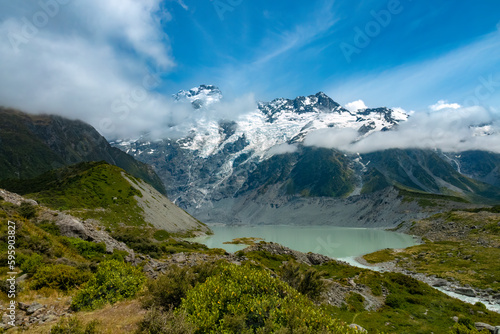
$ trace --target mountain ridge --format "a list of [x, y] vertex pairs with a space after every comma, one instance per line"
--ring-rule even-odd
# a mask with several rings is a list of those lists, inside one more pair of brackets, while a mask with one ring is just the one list
[[[356, 111], [349, 111], [320, 91], [316, 95], [300, 96], [292, 100], [281, 98], [268, 102], [260, 102], [254, 110], [233, 120], [211, 120], [194, 124], [191, 131], [179, 139], [166, 138], [153, 141], [145, 140], [117, 140], [111, 144], [121, 149], [141, 160], [154, 166], [159, 175], [167, 186], [167, 192], [174, 202], [190, 212], [206, 220], [214, 206], [235, 214], [242, 205], [270, 191], [274, 201], [291, 203], [317, 197], [350, 198], [371, 196], [375, 202], [381, 191], [391, 188], [432, 194], [450, 198], [461, 198], [466, 201], [486, 204], [500, 201], [499, 176], [495, 174], [500, 162], [495, 154], [487, 152], [480, 153], [491, 161], [487, 168], [482, 168], [472, 159], [459, 159], [454, 155], [444, 152], [419, 149], [390, 149], [372, 153], [356, 154], [334, 149], [319, 148], [310, 143], [310, 134], [314, 133], [321, 140], [326, 140], [321, 132], [333, 127], [347, 132], [348, 138], [334, 137], [330, 139], [338, 142], [365, 139], [378, 132], [392, 131], [409, 119], [409, 115], [399, 109], [393, 110], [385, 107], [360, 109]], [[221, 91], [214, 86], [204, 86], [201, 96], [191, 95], [190, 100], [207, 95], [207, 87], [212, 87], [218, 95]], [[389, 219], [392, 226], [405, 218]], [[212, 101], [206, 108], [216, 108], [218, 101]], [[459, 165], [469, 168], [468, 173], [462, 174]], [[378, 222], [370, 221], [380, 226], [385, 218]], [[258, 205], [254, 210], [265, 210]]]
[[22, 179], [34, 177], [50, 170], [84, 161], [98, 161], [103, 160], [126, 170], [131, 174], [153, 184], [157, 190], [164, 194], [166, 193], [165, 187], [152, 168], [117, 149], [110, 146], [106, 139], [99, 134], [93, 127], [79, 120], [70, 120], [60, 116], [50, 115], [34, 115], [25, 113], [18, 110], [0, 107], [0, 162], [3, 166], [0, 170], [0, 179]]

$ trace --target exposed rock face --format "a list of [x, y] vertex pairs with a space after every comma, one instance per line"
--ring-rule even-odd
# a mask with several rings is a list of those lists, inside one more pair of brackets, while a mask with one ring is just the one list
[[139, 206], [143, 209], [144, 220], [156, 228], [164, 230], [173, 233], [180, 233], [188, 231], [196, 231], [199, 233], [204, 234], [210, 231], [208, 227], [188, 214], [173, 203], [149, 184], [139, 179], [133, 180], [122, 172], [123, 177], [135, 188], [141, 192], [141, 196], [135, 196]]
[[[61, 317], [71, 314], [72, 312], [69, 308], [69, 304], [59, 301], [52, 305], [44, 305], [34, 301], [32, 304], [27, 304], [20, 302], [18, 303], [14, 322], [17, 327], [21, 327], [25, 329], [29, 328], [32, 326], [46, 323], [55, 322]], [[2, 320], [0, 324], [0, 328], [4, 329], [8, 329], [12, 327], [9, 323], [11, 320], [6, 311], [6, 307], [0, 304], [0, 311], [3, 315]]]
[[[45, 220], [53, 222], [59, 227], [62, 236], [79, 238], [88, 241], [99, 243], [103, 242], [106, 246], [106, 251], [112, 253], [114, 249], [125, 251], [129, 254], [129, 260], [134, 259], [134, 251], [128, 247], [123, 243], [118, 241], [113, 238], [99, 226], [99, 222], [91, 219], [83, 220], [62, 212], [48, 209], [44, 207], [39, 207], [38, 218], [40, 220]], [[37, 202], [25, 198], [19, 195], [0, 189], [0, 196], [2, 196], [5, 201], [18, 205], [24, 202]]]
[[310, 253], [303, 253], [275, 243], [259, 243], [252, 246], [246, 248], [242, 251], [245, 253], [253, 251], [266, 251], [272, 254], [281, 255], [291, 255], [297, 262], [309, 265], [319, 265], [333, 260], [326, 256], [320, 254]]
[[107, 252], [112, 253], [114, 249], [122, 251], [127, 251], [131, 260], [134, 256], [134, 251], [128, 247], [122, 242], [120, 242], [113, 238], [99, 226], [99, 222], [92, 219], [82, 220], [68, 214], [48, 209], [42, 211], [39, 215], [39, 219], [51, 221], [55, 223], [60, 228], [61, 235], [69, 237], [79, 238], [86, 241], [91, 241], [97, 243], [104, 243], [106, 247]]

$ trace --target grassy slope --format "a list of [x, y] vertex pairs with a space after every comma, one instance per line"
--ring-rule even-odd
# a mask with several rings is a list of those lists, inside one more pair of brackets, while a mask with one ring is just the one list
[[424, 244], [397, 251], [384, 250], [364, 256], [367, 261], [374, 263], [397, 260], [399, 266], [415, 271], [437, 276], [450, 280], [455, 280], [463, 285], [468, 284], [473, 287], [483, 289], [490, 288], [500, 293], [500, 268], [497, 263], [500, 258], [500, 213], [476, 210], [477, 212], [470, 211], [455, 211], [439, 214], [424, 220], [415, 222], [409, 232], [423, 237], [426, 242]]
[[134, 198], [135, 195], [141, 195], [139, 191], [132, 187], [128, 181], [123, 178], [121, 169], [103, 162], [85, 162], [68, 167], [48, 172], [34, 179], [18, 181], [3, 182], [2, 186], [11, 191], [33, 198], [48, 207], [58, 210], [68, 210], [74, 215], [84, 218], [94, 218], [100, 220], [105, 226], [115, 226], [122, 224], [129, 226], [146, 226], [142, 214], [142, 209], [138, 207], [137, 202]]

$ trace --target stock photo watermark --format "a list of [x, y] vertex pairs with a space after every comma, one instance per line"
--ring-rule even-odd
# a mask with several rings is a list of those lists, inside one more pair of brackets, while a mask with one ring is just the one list
[[313, 252], [315, 253], [319, 253], [326, 252], [330, 254], [334, 253], [341, 245], [338, 243], [333, 241], [331, 235], [328, 235], [325, 239], [321, 237], [317, 237], [316, 239], [317, 245], [314, 250]]
[[[134, 87], [127, 93], [123, 94], [115, 99], [111, 104], [111, 112], [122, 121], [127, 119], [130, 115], [132, 111], [136, 109], [150, 98], [150, 92], [160, 86], [161, 82], [160, 71], [148, 71], [148, 74], [143, 77], [142, 82]], [[109, 133], [114, 131], [116, 127], [112, 118], [110, 116], [102, 119], [99, 123], [100, 133]]]
[[12, 327], [15, 327], [16, 315], [17, 304], [16, 302], [17, 294], [16, 275], [19, 273], [15, 271], [16, 269], [16, 223], [13, 221], [7, 221], [7, 263], [8, 269], [6, 281], [7, 283], [7, 296], [9, 300], [8, 304], [6, 308], [6, 314], [8, 319], [7, 324]]
[[486, 101], [490, 99], [496, 94], [500, 94], [500, 72], [495, 74], [491, 74], [487, 76], [480, 76], [477, 78], [478, 83], [474, 90], [472, 94], [466, 97], [462, 105], [466, 107], [479, 106], [483, 105]]
[[225, 17], [223, 16], [228, 12], [233, 12], [237, 6], [241, 5], [243, 2], [243, 0], [211, 0], [213, 4], [215, 10], [221, 21], [223, 21]]
[[[348, 64], [352, 62], [352, 58], [355, 54], [359, 54], [370, 45], [372, 41], [380, 35], [392, 22], [394, 17], [402, 13], [404, 9], [404, 7], [400, 0], [389, 0], [385, 8], [378, 11], [373, 10], [369, 12], [373, 19], [368, 22], [362, 27], [356, 26], [354, 29], [354, 35], [352, 43], [342, 42], [339, 46]], [[410, 2], [413, 0], [408, 0], [406, 1]]]
[[38, 2], [39, 10], [32, 15], [27, 17], [25, 16], [21, 18], [16, 31], [9, 31], [7, 37], [12, 48], [17, 52], [19, 52], [21, 46], [27, 44], [39, 34], [40, 30], [47, 26], [51, 19], [55, 18], [61, 11], [61, 7], [69, 4], [73, 0], [42, 0]]

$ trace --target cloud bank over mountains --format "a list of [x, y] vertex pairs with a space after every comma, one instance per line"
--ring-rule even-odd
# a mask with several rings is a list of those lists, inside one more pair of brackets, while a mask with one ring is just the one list
[[[193, 110], [190, 104], [176, 102], [171, 98], [170, 77], [178, 67], [172, 47], [171, 33], [165, 26], [174, 19], [172, 5], [187, 13], [195, 11], [196, 3], [187, 1], [135, 0], [44, 0], [39, 1], [2, 1], [0, 8], [0, 104], [35, 113], [52, 113], [89, 122], [107, 138], [132, 137], [148, 132], [152, 138], [171, 137], [182, 137], [198, 123], [221, 119], [237, 121], [241, 115], [255, 111], [259, 97], [249, 93], [202, 110]], [[418, 110], [395, 130], [377, 133], [361, 139], [352, 130], [324, 129], [309, 135], [305, 141], [306, 145], [337, 148], [351, 152], [363, 152], [391, 148], [438, 148], [449, 151], [484, 149], [500, 152], [499, 119], [498, 112], [487, 106], [477, 107], [440, 100], [426, 110]], [[406, 107], [399, 101], [417, 93], [406, 88], [416, 86], [422, 95], [434, 85], [446, 86], [441, 76], [446, 75], [446, 79], [453, 77], [463, 68], [468, 68], [470, 60], [488, 54], [488, 63], [476, 62], [481, 71], [498, 62], [495, 51], [500, 47], [500, 32], [495, 32], [470, 45], [426, 63], [397, 67], [382, 73], [365, 75], [358, 80], [346, 80], [344, 88], [335, 90], [331, 95], [335, 100], [358, 99], [366, 95], [384, 97], [387, 91], [393, 92], [387, 103]], [[488, 102], [497, 100], [500, 84], [498, 73], [477, 77], [477, 89], [471, 91], [472, 101]], [[299, 34], [301, 45], [328, 34], [337, 21], [333, 6], [327, 5], [329, 15], [311, 30], [316, 34]], [[350, 112], [368, 107], [362, 99], [344, 105]], [[294, 151], [297, 147], [284, 145], [276, 148], [276, 153]], [[282, 45], [283, 54], [293, 51], [295, 47]], [[243, 85], [244, 75], [238, 84]]]
[[390, 131], [378, 132], [359, 139], [359, 134], [353, 129], [323, 129], [310, 133], [303, 143], [308, 146], [314, 146], [328, 148], [334, 148], [353, 153], [366, 153], [394, 148], [401, 149], [413, 148], [424, 149], [438, 149], [449, 152], [460, 152], [470, 150], [486, 150], [500, 153], [500, 124], [497, 112], [481, 107], [462, 107], [455, 103], [449, 104], [440, 100], [436, 105], [430, 106], [429, 111], [413, 113], [408, 121], [400, 123], [396, 128]]

